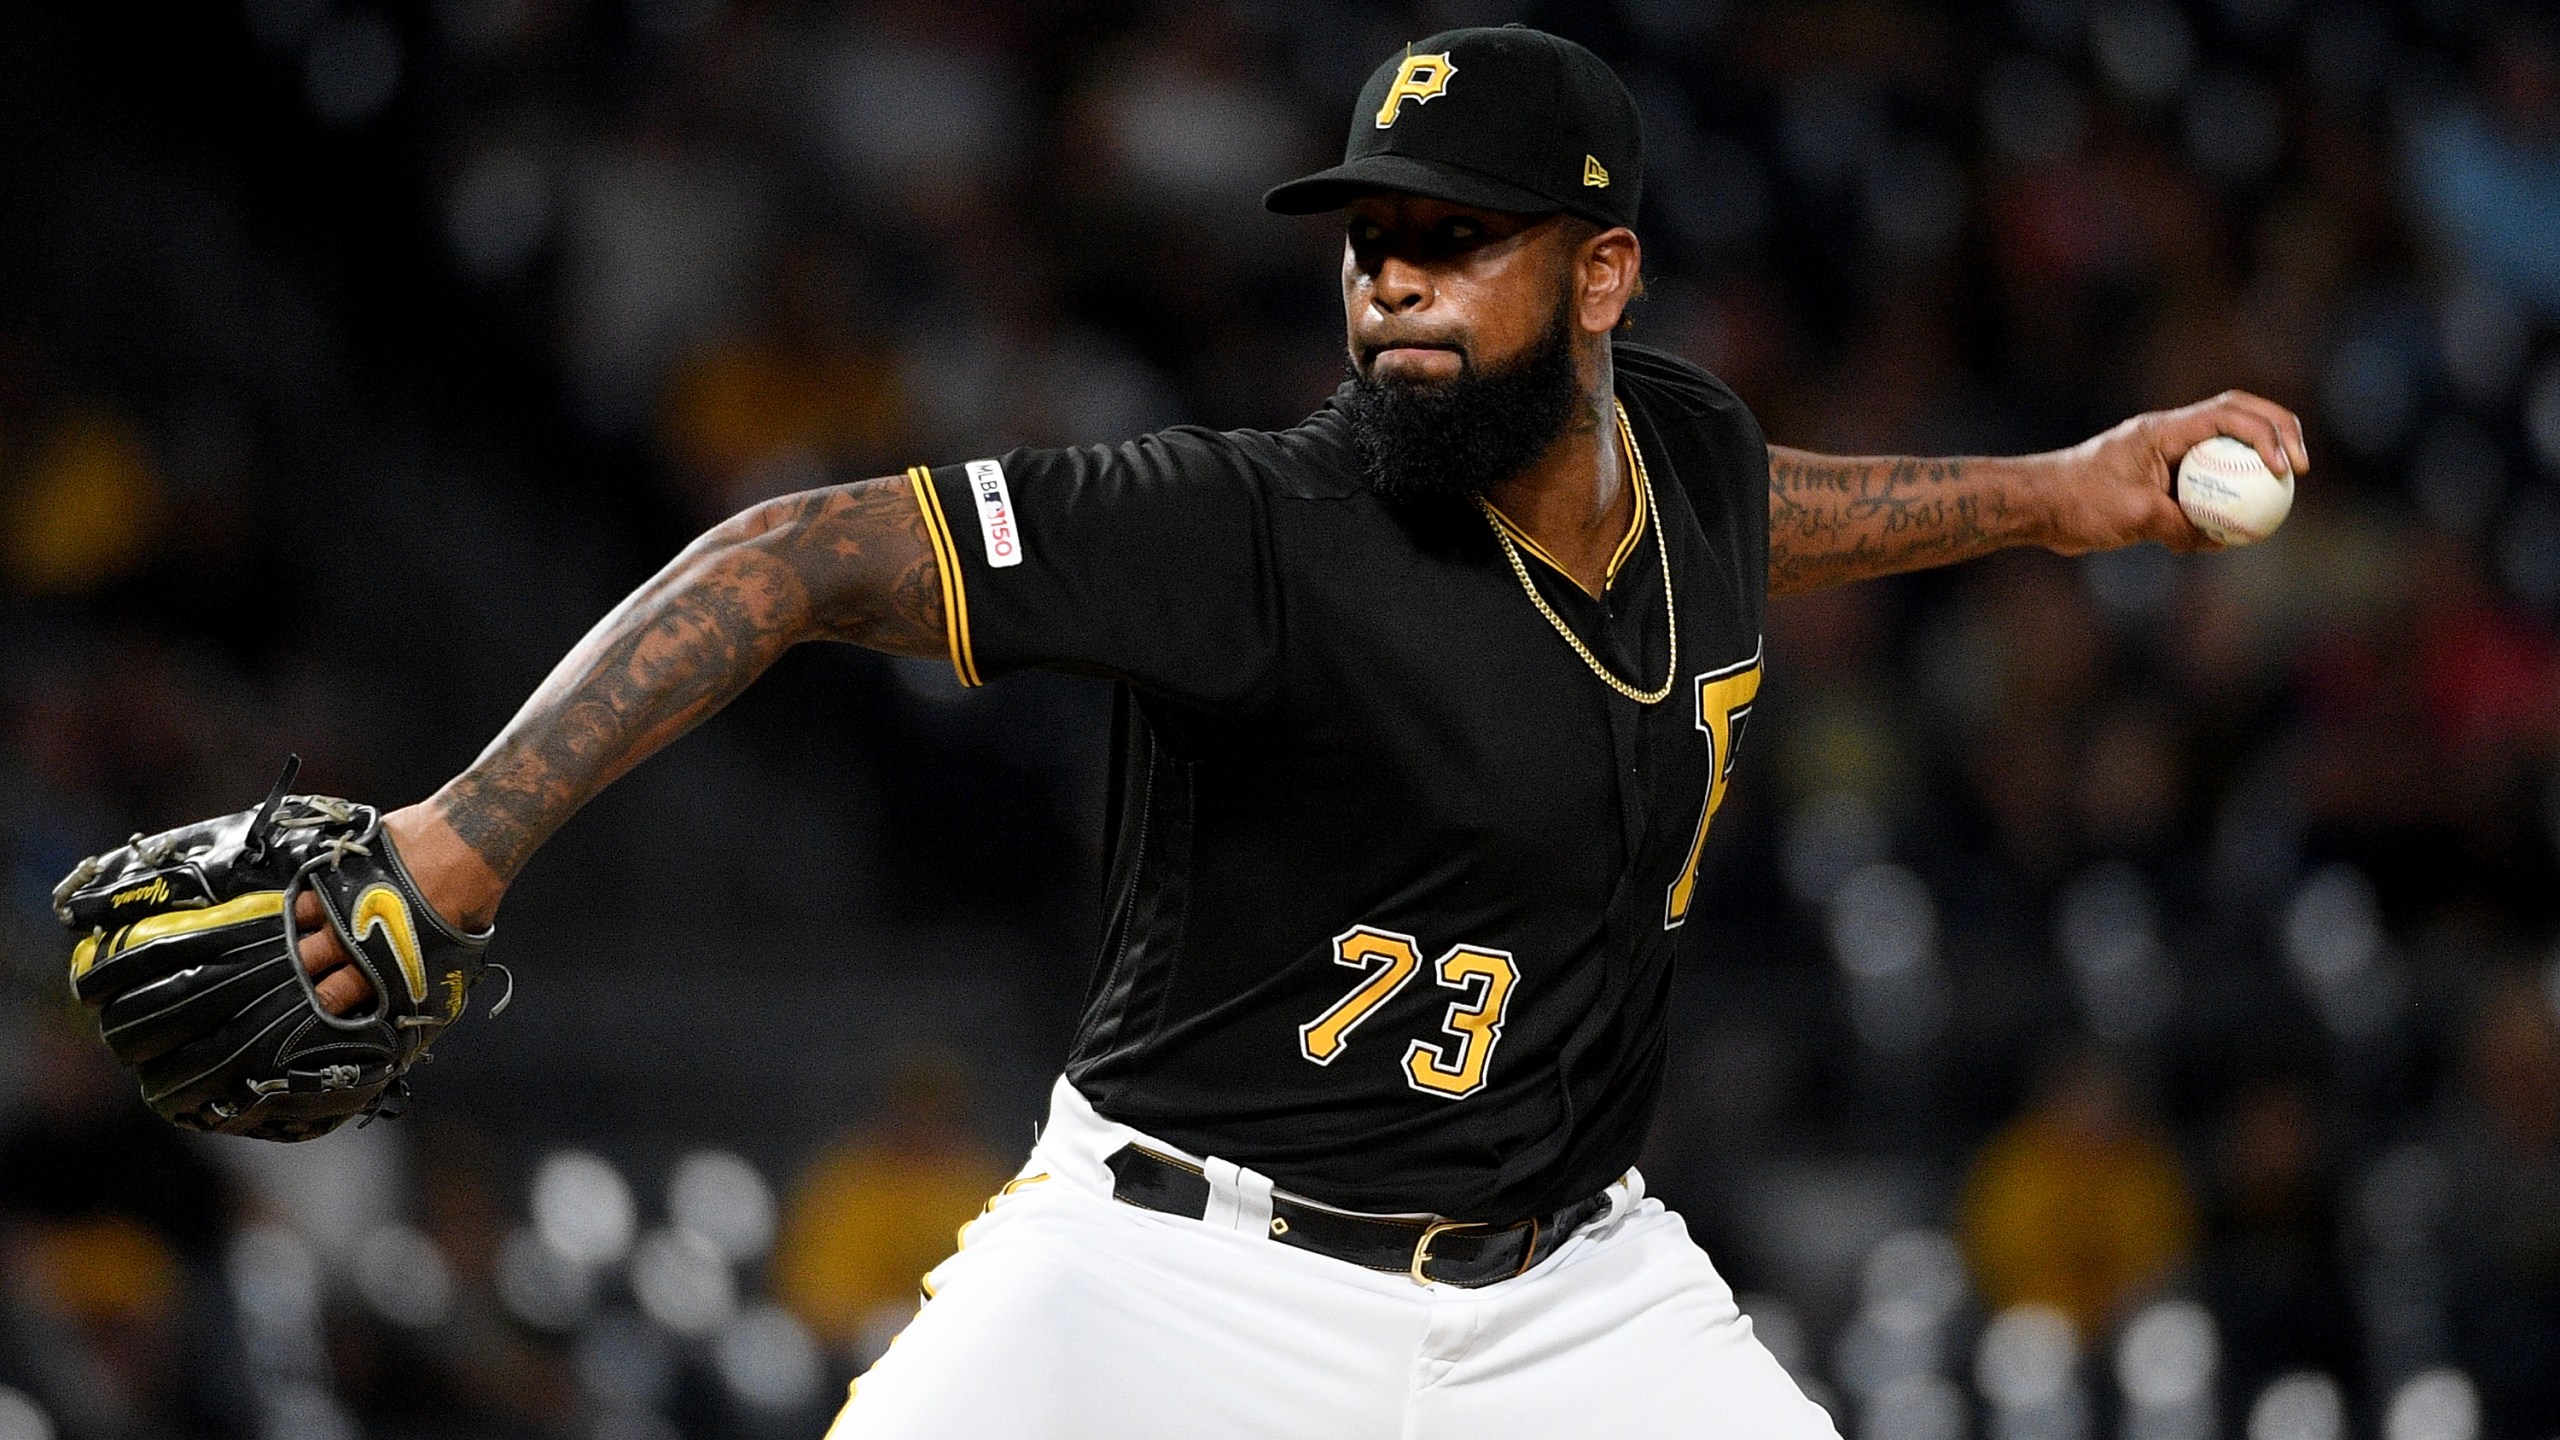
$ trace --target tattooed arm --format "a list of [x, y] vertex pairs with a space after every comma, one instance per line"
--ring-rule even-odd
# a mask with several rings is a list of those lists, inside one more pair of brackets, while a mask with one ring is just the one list
[[2041, 531], [2028, 498], [2032, 460], [1928, 459], [1905, 457], [1834, 457], [1771, 445], [1769, 593], [1788, 595], [1882, 575], [1958, 561], [2011, 545], [2034, 543]]
[[[599, 622], [561, 662], [477, 760], [425, 802], [386, 815], [385, 822], [422, 891], [448, 919], [473, 927], [489, 922], [505, 889], [539, 845], [605, 786], [729, 703], [785, 651], [803, 641], [829, 638], [914, 657], [943, 654], [945, 631], [938, 570], [908, 479], [894, 476], [788, 496], [753, 507], [702, 536]], [[307, 896], [303, 958], [333, 1010], [360, 1003], [368, 988]]]
[[2217, 433], [2250, 442], [2273, 469], [2300, 474], [2309, 468], [2299, 420], [2279, 405], [2235, 391], [2183, 409], [2140, 415], [2070, 449], [2031, 456], [1991, 458], [1833, 457], [1771, 445], [1769, 589], [1773, 595], [1793, 594], [1877, 576], [1951, 563], [2012, 546], [2037, 545], [2072, 555], [2153, 540], [2178, 550], [2210, 548], [2173, 501], [2174, 469], [2189, 447]]

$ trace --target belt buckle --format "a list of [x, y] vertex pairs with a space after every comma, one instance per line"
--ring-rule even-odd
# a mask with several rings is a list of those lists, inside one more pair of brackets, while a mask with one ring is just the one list
[[1427, 1224], [1416, 1242], [1407, 1271], [1416, 1284], [1427, 1286], [1436, 1282], [1423, 1273], [1431, 1258], [1431, 1245], [1438, 1235], [1452, 1230], [1492, 1228], [1480, 1222], [1460, 1222], [1441, 1220]]

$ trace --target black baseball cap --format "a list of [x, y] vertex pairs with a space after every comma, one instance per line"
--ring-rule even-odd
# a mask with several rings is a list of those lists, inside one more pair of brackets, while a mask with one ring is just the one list
[[1604, 61], [1579, 44], [1523, 25], [1453, 29], [1413, 43], [1378, 67], [1362, 90], [1341, 164], [1278, 186], [1264, 196], [1266, 209], [1289, 215], [1333, 210], [1366, 193], [1397, 191], [1517, 214], [1573, 213], [1605, 226], [1634, 225], [1642, 183], [1642, 137], [1633, 97]]

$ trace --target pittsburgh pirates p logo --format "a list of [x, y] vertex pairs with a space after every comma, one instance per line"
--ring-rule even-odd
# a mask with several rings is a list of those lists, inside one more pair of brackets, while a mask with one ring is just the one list
[[1456, 68], [1446, 52], [1431, 54], [1407, 55], [1376, 116], [1376, 128], [1385, 129], [1391, 127], [1399, 116], [1402, 104], [1409, 99], [1420, 105], [1443, 94]]

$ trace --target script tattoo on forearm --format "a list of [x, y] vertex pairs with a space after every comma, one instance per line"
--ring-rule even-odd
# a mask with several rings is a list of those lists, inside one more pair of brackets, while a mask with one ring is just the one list
[[500, 876], [512, 879], [537, 847], [603, 787], [726, 705], [794, 643], [829, 638], [905, 655], [938, 655], [944, 648], [944, 610], [932, 548], [906, 478], [887, 478], [792, 495], [757, 506], [708, 532], [608, 615], [566, 656], [482, 755], [435, 797], [447, 824]]
[[1771, 446], [1769, 589], [1780, 596], [1970, 558], [2021, 541], [2027, 516], [2003, 461], [1902, 457], [1834, 457]]

